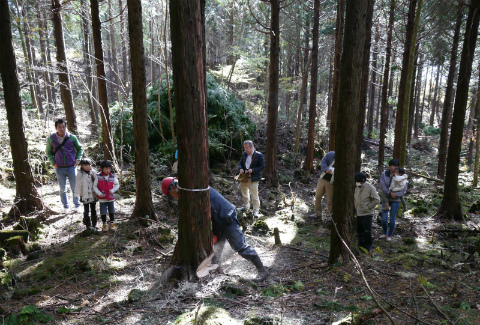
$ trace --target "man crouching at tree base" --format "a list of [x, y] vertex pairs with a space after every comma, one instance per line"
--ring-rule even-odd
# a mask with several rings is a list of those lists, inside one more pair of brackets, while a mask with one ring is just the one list
[[[236, 213], [236, 207], [228, 201], [216, 190], [210, 187], [209, 191], [211, 204], [211, 215], [213, 234], [218, 238], [215, 251], [217, 251], [212, 262], [216, 264], [220, 264], [222, 251], [226, 240], [229, 242], [230, 246], [244, 258], [252, 262], [257, 269], [258, 274], [254, 281], [264, 281], [268, 275], [268, 272], [254, 248], [247, 244], [244, 235], [240, 229]], [[178, 179], [171, 177], [167, 177], [162, 182], [162, 192], [170, 199], [178, 199]], [[224, 273], [219, 265], [218, 272]]]

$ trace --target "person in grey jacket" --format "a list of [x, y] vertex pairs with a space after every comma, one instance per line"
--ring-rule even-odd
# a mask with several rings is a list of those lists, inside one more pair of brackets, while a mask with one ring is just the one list
[[[380, 185], [382, 192], [382, 196], [387, 196], [390, 208], [390, 209], [383, 210], [384, 205], [385, 203], [382, 204], [382, 227], [383, 233], [379, 238], [386, 238], [387, 241], [391, 241], [394, 232], [395, 226], [395, 222], [396, 216], [400, 206], [401, 199], [405, 194], [407, 190], [408, 184], [405, 184], [404, 188], [400, 191], [394, 192], [390, 191], [389, 187], [390, 187], [395, 171], [400, 165], [399, 161], [396, 159], [391, 159], [389, 162], [389, 169], [382, 173], [380, 180]], [[388, 213], [390, 210], [390, 220], [388, 220]]]
[[322, 159], [320, 164], [321, 168], [320, 173], [320, 178], [317, 184], [315, 199], [315, 216], [322, 218], [322, 211], [321, 200], [326, 193], [327, 198], [327, 209], [330, 216], [332, 212], [333, 192], [333, 180], [334, 166], [335, 152], [330, 150]]
[[371, 232], [373, 215], [375, 214], [375, 208], [380, 202], [380, 198], [374, 186], [366, 182], [366, 175], [360, 172], [355, 174], [356, 188], [355, 187], [354, 198], [355, 207], [357, 218], [357, 230], [359, 241], [358, 246], [370, 251], [372, 247], [372, 237]]
[[[216, 264], [219, 264], [225, 241], [228, 241], [231, 247], [243, 257], [253, 263], [257, 269], [258, 274], [254, 281], [262, 281], [268, 276], [268, 272], [254, 248], [247, 244], [244, 235], [239, 227], [239, 222], [237, 218], [237, 214], [236, 207], [222, 196], [218, 191], [210, 187], [209, 190], [210, 195], [212, 227], [213, 233], [218, 239], [215, 245], [215, 254], [214, 259]], [[162, 191], [168, 198], [178, 199], [178, 179], [171, 177], [167, 177], [162, 182]]]

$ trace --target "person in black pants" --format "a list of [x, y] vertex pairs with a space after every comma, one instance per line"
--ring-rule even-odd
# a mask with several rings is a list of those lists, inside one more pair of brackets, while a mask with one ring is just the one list
[[360, 172], [355, 174], [356, 188], [355, 187], [354, 197], [355, 207], [357, 218], [357, 229], [359, 241], [358, 245], [368, 251], [372, 250], [372, 236], [371, 231], [372, 225], [372, 221], [376, 206], [380, 203], [380, 198], [377, 192], [373, 186], [366, 182], [366, 175]]
[[80, 202], [84, 204], [84, 215], [83, 222], [86, 227], [95, 230], [97, 222], [96, 203], [98, 200], [93, 188], [96, 177], [96, 172], [92, 169], [91, 162], [87, 159], [82, 159], [80, 162], [80, 170], [77, 174], [76, 178], [75, 191], [75, 195], [80, 198]]

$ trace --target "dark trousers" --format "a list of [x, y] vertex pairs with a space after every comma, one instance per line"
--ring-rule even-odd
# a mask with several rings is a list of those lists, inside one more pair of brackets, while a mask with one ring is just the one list
[[359, 241], [359, 246], [362, 247], [368, 251], [372, 250], [372, 237], [371, 232], [373, 215], [368, 215], [366, 216], [357, 216], [357, 230]]
[[252, 262], [258, 255], [254, 248], [247, 244], [243, 233], [240, 229], [237, 219], [233, 219], [232, 223], [227, 225], [217, 234], [218, 240], [215, 246], [215, 257], [214, 263], [221, 263], [221, 257], [225, 243], [227, 240], [234, 251], [235, 251], [244, 258]]
[[83, 221], [84, 225], [88, 227], [92, 226], [95, 227], [97, 223], [96, 205], [96, 201], [91, 203], [85, 203], [84, 206], [84, 216]]

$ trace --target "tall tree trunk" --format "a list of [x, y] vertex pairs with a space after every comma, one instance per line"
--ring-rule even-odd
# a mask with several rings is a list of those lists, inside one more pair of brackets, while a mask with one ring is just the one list
[[440, 72], [441, 68], [439, 63], [437, 66], [437, 74], [435, 80], [435, 85], [434, 92], [433, 103], [429, 106], [431, 106], [431, 113], [429, 122], [430, 126], [434, 127], [433, 126], [434, 124], [435, 110], [437, 105], [436, 104], [437, 97], [438, 91], [438, 87], [440, 76]]
[[[392, 36], [394, 20], [394, 16], [395, 0], [390, 0], [390, 4], [389, 21], [387, 29], [387, 41], [385, 62], [381, 103], [382, 101], [381, 112], [381, 116], [379, 142], [378, 171], [381, 172], [383, 171], [384, 163], [386, 131], [388, 122], [389, 108], [388, 100], [387, 96], [389, 88], [389, 75], [393, 77], [393, 73], [390, 72], [390, 64], [391, 50]], [[393, 82], [390, 81], [390, 87]], [[394, 79], [390, 78], [390, 80]]]
[[83, 62], [85, 69], [85, 75], [87, 86], [87, 99], [90, 110], [91, 121], [91, 129], [93, 134], [97, 134], [98, 130], [94, 104], [92, 98], [92, 74], [90, 62], [89, 58], [90, 56], [90, 41], [88, 23], [87, 16], [88, 18], [88, 12], [85, 0], [81, 0], [82, 19], [82, 23], [81, 25], [84, 39], [82, 45], [84, 54], [83, 58]]
[[[155, 37], [154, 36], [154, 22], [152, 19], [149, 23], [150, 39], [150, 76], [151, 84], [153, 87], [155, 80], [155, 70], [156, 70], [154, 66], [155, 65], [154, 56], [155, 58], [154, 49], [155, 49], [154, 42]], [[133, 84], [133, 79], [132, 82]]]
[[415, 45], [412, 41], [414, 29], [415, 17], [415, 11], [417, 0], [409, 0], [409, 7], [408, 18], [406, 28], [406, 35], [405, 40], [400, 82], [398, 96], [398, 101], [396, 113], [395, 135], [394, 146], [394, 158], [399, 159], [401, 158], [402, 145], [404, 113], [408, 109], [408, 105], [406, 105], [406, 101], [410, 94], [407, 88], [407, 83], [408, 79], [410, 54]]
[[168, 12], [167, 7], [168, 9], [168, 4], [166, 0], [166, 10], [164, 30], [164, 55], [166, 74], [167, 91], [169, 107], [170, 117], [170, 124], [172, 140], [173, 145], [175, 148], [176, 141], [175, 136], [175, 132], [173, 118], [173, 107], [171, 99], [170, 86], [169, 76], [168, 69], [168, 57], [167, 36], [167, 32]]
[[47, 56], [46, 51], [47, 53], [46, 39], [45, 34], [46, 26], [44, 26], [44, 21], [41, 15], [42, 15], [40, 10], [39, 1], [34, 1], [36, 10], [36, 14], [39, 36], [40, 49], [41, 53], [40, 55], [44, 69], [45, 69], [43, 75], [45, 87], [46, 101], [46, 116], [48, 116], [52, 99], [52, 95], [50, 79], [49, 68], [49, 64], [47, 60]]
[[37, 97], [35, 92], [34, 83], [32, 75], [31, 62], [31, 56], [28, 52], [26, 43], [27, 35], [26, 36], [27, 31], [23, 30], [20, 22], [22, 18], [25, 19], [24, 15], [26, 7], [22, 6], [22, 13], [17, 1], [15, 0], [15, 4], [18, 18], [18, 22], [16, 22], [16, 26], [18, 30], [22, 46], [24, 57], [24, 61], [26, 70], [27, 78], [29, 82], [30, 94], [32, 102], [32, 106], [38, 110], [37, 103]]
[[[357, 143], [357, 119], [359, 110], [362, 69], [368, 5], [366, 1], [346, 0], [345, 30], [350, 31], [344, 35], [343, 53], [341, 63], [340, 89], [338, 100], [338, 111], [336, 145], [340, 150], [336, 151], [335, 163], [336, 169], [335, 183], [333, 197], [333, 221], [336, 225], [332, 231], [329, 259], [329, 263], [333, 265], [342, 255], [343, 261], [348, 261], [350, 257], [347, 249], [342, 242], [342, 238], [349, 247], [352, 240], [352, 225], [354, 206], [353, 202], [355, 158], [351, 153], [355, 152]], [[339, 237], [335, 229], [338, 229]]]
[[184, 127], [178, 128], [179, 168], [179, 233], [172, 264], [193, 268], [193, 272], [201, 262], [213, 252], [210, 212], [210, 203], [208, 187], [208, 147], [206, 101], [204, 12], [205, 8], [205, 0], [179, 0], [170, 2], [172, 57], [175, 105], [177, 113], [177, 122]]
[[128, 97], [129, 93], [129, 77], [127, 63], [128, 65], [128, 52], [129, 50], [126, 45], [127, 41], [127, 34], [125, 31], [125, 27], [127, 19], [125, 19], [125, 14], [122, 2], [122, 0], [119, 0], [119, 7], [121, 20], [120, 24], [121, 32], [121, 41], [122, 55], [123, 77], [121, 81], [122, 91], [124, 97]]
[[367, 96], [370, 62], [371, 36], [374, 0], [367, 0], [367, 10], [365, 38], [363, 53], [362, 76], [361, 80], [360, 97], [359, 109], [357, 123], [358, 123], [357, 130], [357, 142], [355, 154], [355, 172], [359, 172], [361, 168], [361, 157], [363, 138], [363, 132], [365, 123]]
[[440, 140], [438, 150], [438, 172], [437, 177], [444, 180], [446, 163], [448, 142], [448, 131], [450, 122], [450, 118], [452, 114], [452, 107], [454, 86], [454, 82], [456, 71], [458, 47], [460, 36], [460, 31], [463, 19], [463, 5], [458, 4], [457, 15], [452, 46], [451, 50], [450, 65], [448, 74], [446, 87], [440, 131]]
[[377, 80], [376, 78], [377, 74], [376, 74], [378, 67], [377, 68], [378, 58], [378, 43], [380, 36], [378, 32], [378, 28], [377, 26], [375, 37], [375, 43], [374, 50], [372, 56], [372, 68], [370, 88], [369, 104], [367, 122], [367, 128], [368, 134], [367, 132], [369, 138], [373, 138], [373, 123], [375, 107], [375, 98], [376, 88], [375, 90]]
[[30, 211], [41, 210], [44, 208], [43, 204], [36, 189], [34, 180], [29, 163], [27, 143], [24, 132], [23, 124], [22, 107], [20, 96], [20, 89], [16, 71], [16, 60], [12, 41], [11, 20], [8, 0], [0, 0], [0, 75], [2, 80], [5, 103], [7, 114], [8, 126], [16, 189], [15, 203], [9, 213], [10, 217], [17, 217]]
[[63, 32], [61, 11], [62, 9], [60, 0], [52, 0], [52, 9], [53, 19], [54, 35], [56, 47], [58, 76], [60, 84], [61, 97], [63, 102], [68, 126], [69, 131], [75, 134], [78, 132], [71, 88], [70, 84], [68, 67], [65, 49], [64, 36]]
[[423, 65], [424, 63], [422, 54], [420, 54], [418, 69], [416, 85], [415, 107], [415, 114], [413, 130], [413, 135], [415, 139], [418, 139], [418, 134], [420, 122], [421, 122], [420, 117], [420, 107], [421, 87], [422, 81]]
[[127, 0], [131, 57], [132, 92], [135, 153], [135, 169], [136, 191], [136, 197], [134, 209], [131, 216], [144, 218], [148, 216], [152, 219], [156, 220], [156, 215], [153, 206], [152, 199], [150, 169], [149, 157], [148, 128], [147, 100], [146, 93], [146, 78], [142, 22], [142, 13], [141, 0]]
[[407, 138], [409, 114], [410, 94], [413, 76], [413, 71], [415, 52], [417, 34], [423, 0], [418, 0], [418, 6], [416, 5], [417, 0], [410, 0], [410, 4], [408, 18], [404, 57], [403, 61], [397, 109], [397, 114], [395, 130], [394, 158], [400, 159], [400, 165], [404, 166], [406, 159], [406, 152]]
[[335, 151], [337, 117], [338, 115], [337, 110], [337, 106], [339, 94], [340, 63], [343, 49], [343, 40], [344, 22], [345, 0], [338, 0], [337, 7], [336, 27], [335, 46], [334, 70], [333, 79], [332, 101], [331, 110], [330, 132], [329, 137], [329, 151]]
[[115, 154], [112, 135], [108, 101], [106, 78], [104, 63], [104, 59], [101, 35], [101, 25], [99, 15], [99, 7], [98, 0], [90, 0], [91, 6], [92, 30], [94, 42], [95, 56], [95, 62], [97, 74], [97, 81], [99, 97], [98, 97], [100, 108], [102, 124], [103, 145], [104, 151], [104, 158], [108, 160], [115, 161]]
[[34, 46], [33, 41], [30, 37], [30, 27], [28, 22], [29, 18], [27, 15], [27, 12], [25, 6], [22, 9], [22, 13], [24, 25], [24, 30], [25, 42], [28, 58], [28, 69], [30, 69], [31, 84], [30, 86], [35, 88], [33, 93], [35, 97], [34, 100], [39, 114], [43, 114], [44, 110], [43, 109], [43, 102], [40, 93], [39, 84], [39, 80], [35, 71], [33, 68], [35, 65], [35, 60], [34, 58], [35, 54], [35, 50]]
[[[54, 76], [54, 69], [51, 68], [53, 60], [52, 59], [50, 47], [50, 42], [47, 34], [46, 41], [47, 58], [49, 65], [48, 64], [49, 69], [49, 73], [50, 77], [49, 77], [51, 84], [50, 82], [50, 87], [52, 95], [51, 99], [52, 98], [54, 110], [56, 109], [57, 101], [57, 95], [56, 84]], [[45, 30], [47, 30], [48, 23], [46, 18], [46, 14], [44, 14], [43, 17], [44, 22]]]
[[479, 76], [479, 80], [477, 84], [477, 92], [476, 96], [477, 98], [475, 108], [475, 120], [476, 124], [475, 145], [475, 160], [474, 167], [473, 186], [477, 188], [478, 182], [479, 167], [480, 159], [480, 142], [478, 136], [479, 136], [479, 132], [480, 122], [479, 124], [480, 116], [480, 74]]
[[463, 221], [464, 219], [458, 195], [458, 179], [461, 147], [463, 132], [465, 115], [468, 98], [468, 93], [477, 36], [480, 17], [480, 0], [471, 0], [469, 10], [463, 47], [461, 57], [452, 123], [452, 128], [447, 158], [447, 164], [444, 191], [444, 197], [438, 212], [439, 216], [444, 219], [453, 219], [459, 221]]
[[412, 136], [414, 116], [415, 110], [415, 98], [414, 100], [415, 95], [416, 83], [415, 84], [418, 65], [419, 46], [417, 43], [415, 51], [415, 59], [413, 67], [412, 80], [410, 91], [409, 110], [407, 128], [407, 137], [406, 141], [408, 145], [411, 145], [411, 140]]
[[266, 179], [268, 184], [273, 185], [278, 184], [277, 173], [276, 159], [278, 112], [279, 72], [280, 33], [280, 0], [271, 0], [271, 16], [270, 39], [270, 55], [269, 78], [268, 106], [267, 121], [267, 133], [266, 156], [265, 155], [266, 165], [263, 174]]
[[312, 57], [311, 74], [310, 100], [309, 115], [308, 143], [307, 148], [307, 154], [305, 162], [303, 168], [310, 171], [313, 174], [315, 170], [313, 165], [314, 155], [315, 126], [316, 112], [317, 83], [318, 81], [318, 54], [319, 32], [320, 4], [320, 0], [314, 0], [314, 18], [312, 36], [313, 34], [313, 45], [311, 57]]
[[[118, 66], [117, 53], [115, 36], [116, 34], [113, 21], [111, 21], [109, 31], [110, 35], [111, 47], [112, 58], [113, 72], [115, 82], [113, 86], [114, 93], [116, 101], [120, 101], [118, 89], [120, 82]], [[108, 0], [108, 7], [109, 15], [110, 19], [113, 19], [112, 3], [111, 5], [112, 0]]]

